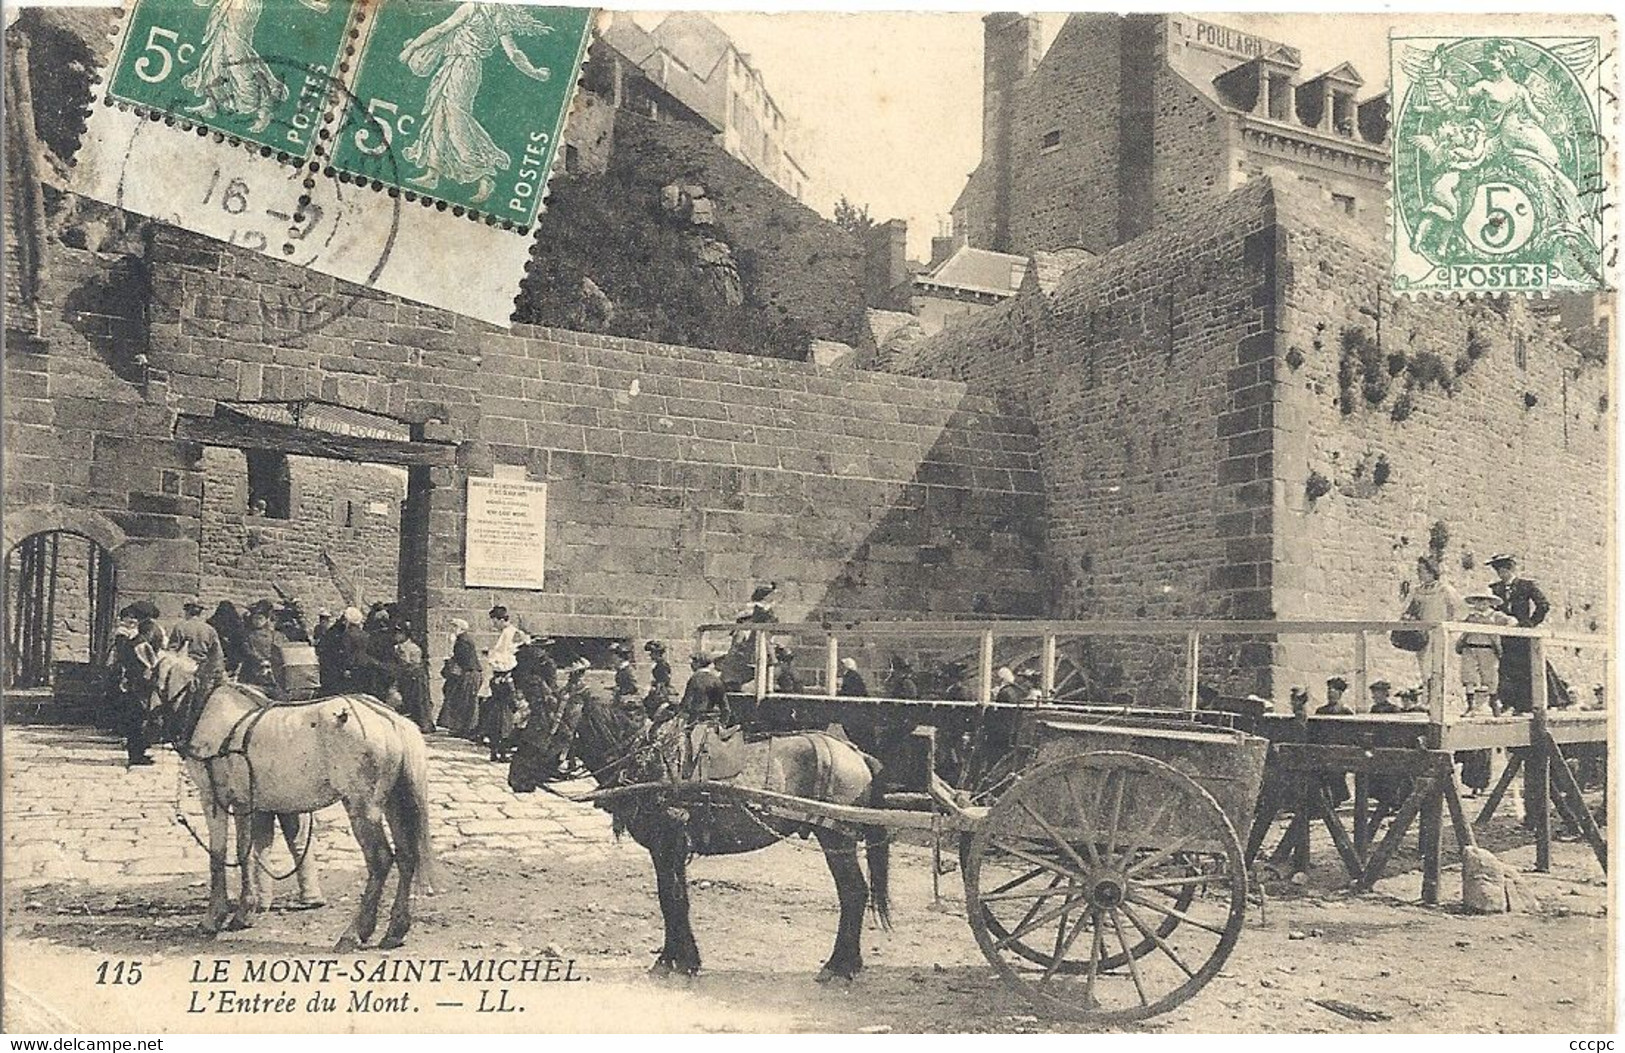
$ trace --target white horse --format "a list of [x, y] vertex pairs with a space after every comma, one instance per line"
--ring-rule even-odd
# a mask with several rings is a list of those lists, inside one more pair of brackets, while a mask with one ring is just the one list
[[[274, 837], [276, 815], [313, 812], [342, 801], [366, 861], [367, 879], [355, 917], [336, 944], [337, 952], [350, 952], [369, 941], [376, 927], [383, 886], [393, 863], [400, 875], [388, 925], [379, 948], [400, 947], [410, 925], [410, 897], [416, 875], [432, 888], [435, 868], [428, 829], [426, 747], [418, 727], [368, 694], [342, 695], [305, 703], [276, 703], [252, 688], [224, 682], [206, 693], [194, 690], [198, 666], [182, 653], [165, 652], [155, 670], [153, 713], [163, 723], [165, 739], [174, 743], [202, 800], [209, 832], [210, 899], [204, 927], [211, 932], [249, 927], [254, 910], [264, 905], [256, 872], [257, 858]], [[236, 818], [236, 862], [241, 872], [241, 889], [235, 911], [228, 913], [226, 882], [227, 820]]]

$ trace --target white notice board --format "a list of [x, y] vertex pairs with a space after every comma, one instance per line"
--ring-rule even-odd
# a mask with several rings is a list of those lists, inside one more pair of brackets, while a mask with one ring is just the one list
[[469, 476], [467, 480], [467, 503], [465, 523], [465, 587], [543, 588], [547, 490], [546, 483]]

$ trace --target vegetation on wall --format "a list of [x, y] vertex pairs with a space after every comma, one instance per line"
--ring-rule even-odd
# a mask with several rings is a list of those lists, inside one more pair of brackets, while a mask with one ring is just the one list
[[[603, 177], [557, 176], [551, 184], [548, 210], [538, 219], [538, 246], [516, 305], [516, 320], [526, 323], [600, 332], [623, 337], [784, 358], [805, 359], [813, 334], [781, 310], [752, 300], [754, 254], [736, 253], [746, 302], [736, 307], [719, 298], [691, 246], [691, 233], [662, 218], [657, 188], [634, 186]], [[607, 299], [608, 307], [595, 307], [584, 289], [588, 281]], [[713, 232], [728, 242], [725, 230]]]
[[1450, 397], [1458, 390], [1461, 380], [1489, 350], [1488, 342], [1474, 329], [1469, 329], [1465, 349], [1451, 364], [1433, 350], [1384, 352], [1377, 340], [1364, 327], [1347, 327], [1340, 333], [1339, 384], [1339, 405], [1343, 415], [1352, 415], [1363, 403], [1373, 407], [1380, 406], [1397, 390], [1388, 408], [1392, 421], [1402, 422], [1414, 412], [1418, 398], [1430, 390], [1437, 390]]

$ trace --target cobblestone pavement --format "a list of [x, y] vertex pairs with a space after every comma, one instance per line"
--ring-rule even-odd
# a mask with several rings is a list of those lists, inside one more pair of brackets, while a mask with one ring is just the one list
[[[121, 742], [106, 732], [78, 727], [10, 726], [3, 732], [3, 866], [8, 886], [80, 880], [102, 884], [207, 875], [207, 854], [175, 819], [178, 808], [201, 837], [207, 837], [201, 805], [173, 750], [154, 749], [155, 766], [126, 769]], [[583, 859], [604, 851], [611, 842], [608, 815], [549, 794], [516, 795], [506, 786], [506, 765], [488, 761], [484, 752], [467, 742], [439, 734], [429, 737], [430, 793], [436, 851], [442, 858], [459, 859], [511, 855], [516, 844], [548, 848], [558, 859]], [[362, 861], [341, 805], [319, 812], [314, 857], [325, 867], [361, 867]], [[279, 872], [285, 870], [289, 858], [279, 840], [267, 863]]]

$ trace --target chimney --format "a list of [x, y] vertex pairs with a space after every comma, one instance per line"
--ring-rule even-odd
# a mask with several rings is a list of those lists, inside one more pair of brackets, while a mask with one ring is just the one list
[[1013, 132], [1015, 114], [1015, 88], [1037, 65], [1040, 57], [1041, 31], [1038, 20], [1033, 16], [1002, 12], [984, 16], [984, 98], [982, 163], [991, 174], [993, 205], [993, 242], [989, 247], [995, 251], [1010, 252], [1010, 229]]
[[906, 256], [907, 242], [907, 223], [899, 218], [874, 225], [865, 235], [865, 305], [883, 309], [896, 309], [893, 292], [908, 284], [909, 275]]
[[944, 262], [962, 245], [964, 240], [962, 236], [958, 234], [933, 237], [931, 245], [931, 255], [929, 263], [929, 268], [934, 269]]

